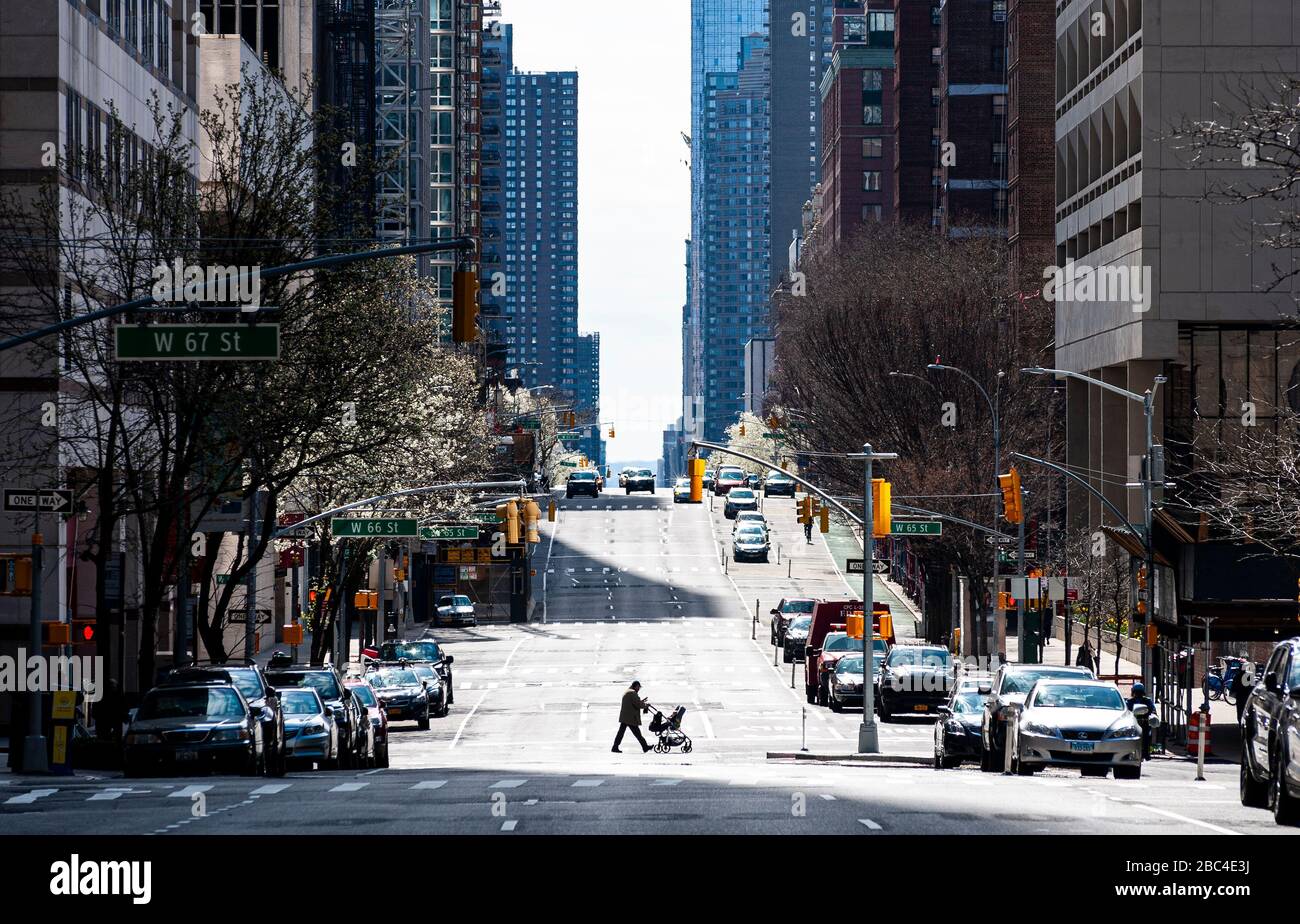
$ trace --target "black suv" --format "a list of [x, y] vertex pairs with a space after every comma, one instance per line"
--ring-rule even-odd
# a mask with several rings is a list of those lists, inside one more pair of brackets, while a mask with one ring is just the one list
[[228, 664], [217, 666], [204, 665], [180, 668], [170, 671], [163, 679], [160, 686], [185, 686], [216, 682], [228, 683], [236, 687], [251, 707], [261, 716], [266, 771], [268, 776], [282, 776], [286, 770], [286, 754], [284, 746], [284, 721], [279, 698], [268, 682], [260, 666], [255, 664], [237, 665]]
[[600, 484], [594, 471], [578, 471], [569, 474], [566, 484], [566, 497], [571, 499], [577, 494], [588, 494], [594, 498], [599, 498], [600, 492]]
[[446, 653], [436, 641], [430, 638], [384, 642], [380, 649], [380, 661], [416, 663], [427, 662], [433, 665], [441, 680], [445, 695], [445, 707], [454, 703], [454, 690], [452, 668], [454, 656]]
[[1271, 809], [1278, 824], [1294, 825], [1300, 823], [1300, 636], [1278, 644], [1272, 653], [1259, 681], [1250, 693], [1243, 710], [1241, 725], [1242, 747], [1240, 774], [1240, 797], [1243, 805]]
[[296, 665], [267, 671], [266, 678], [272, 685], [279, 688], [308, 686], [315, 689], [329, 711], [333, 714], [339, 730], [339, 766], [345, 770], [361, 766], [367, 761], [371, 728], [366, 708], [343, 683], [334, 668], [325, 666]]

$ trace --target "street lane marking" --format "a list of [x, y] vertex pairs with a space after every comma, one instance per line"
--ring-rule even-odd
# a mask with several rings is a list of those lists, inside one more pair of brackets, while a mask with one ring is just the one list
[[174, 798], [191, 798], [197, 794], [206, 792], [212, 789], [213, 785], [190, 785], [171, 793], [167, 797]]
[[650, 785], [661, 786], [674, 786], [679, 784], [683, 781], [680, 779], [657, 779]]
[[827, 793], [821, 793], [819, 797], [826, 801], [836, 801], [836, 797], [834, 795]]
[[511, 661], [526, 639], [521, 639], [514, 647], [501, 667], [499, 672], [505, 673], [508, 668]]
[[458, 728], [456, 734], [449, 745], [449, 749], [454, 748], [459, 741], [468, 723], [484, 700], [488, 694], [486, 690], [467, 714]]
[[572, 787], [597, 787], [603, 784], [604, 780], [602, 779], [581, 779], [573, 782]]
[[501, 831], [506, 832], [514, 831], [517, 825], [517, 820], [508, 820], [502, 823]]
[[440, 788], [447, 784], [447, 780], [421, 780], [409, 788], [415, 790], [431, 790]]
[[249, 793], [250, 796], [273, 795], [281, 792], [290, 788], [292, 784], [286, 783], [278, 783], [276, 784], [267, 784], [259, 787], [253, 790]]
[[504, 779], [496, 782], [488, 787], [490, 789], [495, 789], [518, 788], [528, 781], [525, 779]]
[[1237, 836], [1241, 833], [1167, 810], [1135, 802], [1131, 802], [1133, 806], [1147, 811], [1210, 830], [1221, 834]]
[[361, 790], [370, 784], [366, 782], [348, 782], [339, 784], [329, 790], [329, 792], [353, 792]]
[[859, 822], [871, 830], [875, 830], [877, 831], [882, 830], [882, 827], [872, 819], [859, 819]]
[[37, 800], [54, 794], [58, 792], [58, 788], [43, 788], [41, 789], [34, 789], [24, 794], [12, 797], [6, 800], [6, 804], [31, 804]]

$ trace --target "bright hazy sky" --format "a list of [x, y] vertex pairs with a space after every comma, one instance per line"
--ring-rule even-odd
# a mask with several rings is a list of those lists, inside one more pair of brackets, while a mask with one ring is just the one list
[[684, 245], [690, 230], [688, 151], [680, 135], [690, 131], [689, 72], [690, 68], [689, 0], [673, 0], [651, 5], [624, 2], [594, 3], [589, 0], [502, 0], [502, 21], [513, 24], [515, 65], [522, 70], [578, 70], [579, 78], [579, 330], [601, 333], [601, 417], [615, 425], [616, 439], [608, 441], [608, 461], [653, 460], [662, 454], [662, 429], [681, 413], [681, 310], [685, 295]]

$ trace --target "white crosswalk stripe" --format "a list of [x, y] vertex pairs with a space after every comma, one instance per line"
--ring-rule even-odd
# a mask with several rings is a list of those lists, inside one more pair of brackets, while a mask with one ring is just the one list
[[6, 800], [5, 804], [31, 804], [40, 799], [56, 794], [59, 790], [56, 788], [41, 788], [32, 790], [27, 793], [12, 797]]
[[526, 783], [528, 779], [504, 779], [498, 781], [487, 788], [494, 789], [518, 788]]
[[370, 784], [366, 782], [349, 782], [342, 783], [330, 789], [329, 792], [355, 792], [365, 788]]
[[190, 785], [169, 794], [169, 798], [191, 798], [195, 795], [209, 791], [214, 787], [211, 785]]
[[273, 784], [265, 784], [251, 791], [248, 795], [252, 796], [273, 795], [285, 791], [293, 785], [289, 783], [275, 783]]
[[409, 788], [413, 790], [429, 790], [438, 789], [446, 785], [447, 780], [421, 780]]

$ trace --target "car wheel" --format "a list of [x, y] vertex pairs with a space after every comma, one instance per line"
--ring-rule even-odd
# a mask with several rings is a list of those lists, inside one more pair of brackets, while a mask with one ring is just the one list
[[277, 748], [273, 760], [268, 763], [268, 776], [281, 777], [285, 775], [287, 771], [287, 761], [284, 751], [283, 746]]
[[448, 707], [454, 703], [454, 685], [449, 682], [448, 686], [447, 699], [447, 703]]
[[419, 730], [430, 730], [430, 715], [427, 705], [426, 710], [422, 718], [417, 723]]
[[1133, 767], [1119, 766], [1115, 767], [1114, 773], [1116, 780], [1140, 780], [1142, 767], [1139, 763], [1138, 765]]
[[958, 756], [949, 756], [945, 755], [943, 761], [943, 769], [956, 769], [961, 763], [961, 758]]
[[881, 723], [892, 723], [892, 711], [883, 694], [877, 701], [877, 710]]
[[1244, 743], [1241, 757], [1239, 795], [1242, 805], [1246, 807], [1259, 808], [1267, 808], [1269, 803], [1269, 784], [1257, 781], [1250, 767], [1250, 758]]
[[1017, 753], [1013, 752], [1011, 757], [1012, 765], [1012, 772], [1018, 776], [1031, 776], [1033, 773], [1033, 769], [1021, 761]]
[[827, 696], [827, 703], [831, 711], [835, 713], [840, 713], [843, 711], [843, 707], [839, 701], [835, 698], [833, 694]]
[[1285, 749], [1280, 749], [1274, 759], [1269, 800], [1277, 824], [1290, 826], [1300, 824], [1300, 801], [1291, 795], [1288, 791], [1285, 779], [1285, 772], [1288, 765], [1288, 757]]
[[376, 765], [380, 768], [388, 768], [390, 765], [388, 749], [387, 743], [385, 744], [382, 749], [377, 749], [376, 756]]
[[817, 705], [818, 693], [816, 687], [806, 687], [805, 689], [807, 702], [810, 704]]
[[932, 760], [932, 768], [937, 771], [944, 769], [946, 761], [941, 752], [936, 746]]
[[791, 654], [788, 649], [783, 649], [783, 663], [791, 663], [793, 659]]

